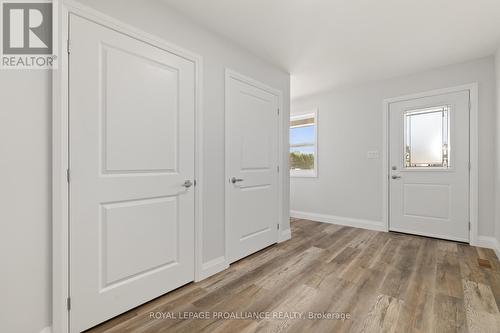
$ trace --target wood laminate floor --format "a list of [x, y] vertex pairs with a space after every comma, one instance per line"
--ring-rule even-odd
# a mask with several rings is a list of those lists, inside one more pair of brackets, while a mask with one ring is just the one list
[[[441, 332], [500, 332], [500, 264], [492, 250], [468, 246], [464, 244], [408, 235], [379, 232], [302, 220], [291, 222], [292, 240], [272, 246], [235, 263], [228, 269], [203, 281], [187, 285], [111, 320], [91, 330], [92, 333], [105, 332], [188, 332]], [[331, 319], [311, 320], [302, 318], [311, 314], [330, 315]], [[200, 315], [206, 311], [209, 319], [184, 319], [179, 316]], [[253, 318], [226, 320], [215, 318], [220, 314]], [[350, 319], [338, 320], [340, 313], [350, 314]], [[151, 318], [151, 315], [164, 317], [159, 319]], [[268, 316], [281, 316], [274, 320]]]

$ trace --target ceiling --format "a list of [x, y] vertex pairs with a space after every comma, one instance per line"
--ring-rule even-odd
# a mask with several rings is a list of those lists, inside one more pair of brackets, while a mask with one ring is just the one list
[[206, 28], [229, 39], [292, 74], [292, 97], [296, 98], [320, 92], [340, 86], [404, 75], [445, 65], [457, 63], [489, 55], [500, 45], [500, 0], [161, 0]]

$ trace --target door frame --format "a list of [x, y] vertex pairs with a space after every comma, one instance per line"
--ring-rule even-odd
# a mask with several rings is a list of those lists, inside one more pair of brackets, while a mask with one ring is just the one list
[[225, 68], [225, 98], [224, 102], [225, 126], [224, 132], [225, 138], [225, 195], [225, 220], [224, 224], [225, 244], [225, 253], [226, 267], [231, 263], [229, 259], [229, 214], [229, 180], [230, 176], [229, 169], [229, 160], [228, 126], [228, 111], [229, 83], [230, 79], [235, 79], [265, 91], [274, 95], [278, 98], [278, 164], [278, 171], [277, 175], [278, 181], [278, 206], [277, 204], [279, 230], [277, 230], [277, 237], [276, 242], [284, 241], [289, 238], [280, 236], [283, 231], [283, 180], [282, 173], [285, 172], [282, 157], [284, 152], [283, 147], [283, 95], [282, 91], [265, 84], [231, 69]]
[[195, 252], [194, 282], [203, 279], [202, 262], [202, 243], [203, 225], [202, 221], [203, 167], [203, 114], [202, 110], [203, 84], [203, 58], [199, 55], [167, 42], [156, 36], [148, 33], [72, 0], [64, 0], [62, 6], [58, 6], [56, 18], [60, 21], [54, 34], [58, 41], [58, 68], [52, 72], [52, 98], [53, 102], [52, 125], [52, 264], [52, 332], [56, 333], [69, 332], [70, 328], [68, 304], [70, 280], [69, 211], [69, 187], [67, 171], [69, 167], [69, 86], [69, 55], [67, 51], [69, 35], [69, 14], [77, 15], [151, 45], [184, 58], [194, 63], [195, 67], [195, 174], [196, 185], [194, 189], [195, 201]]
[[414, 99], [464, 91], [469, 91], [469, 160], [470, 164], [469, 173], [469, 221], [470, 225], [469, 232], [469, 245], [478, 245], [478, 147], [478, 82], [467, 84], [448, 88], [431, 90], [419, 93], [384, 99], [383, 104], [383, 138], [382, 161], [383, 206], [382, 217], [385, 229], [388, 233], [390, 226], [389, 218], [390, 214], [390, 184], [389, 155], [390, 133], [389, 119], [390, 105], [394, 103]]

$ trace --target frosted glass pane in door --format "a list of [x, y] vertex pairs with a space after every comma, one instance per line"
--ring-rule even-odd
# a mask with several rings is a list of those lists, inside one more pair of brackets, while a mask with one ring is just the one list
[[405, 113], [405, 167], [448, 167], [448, 157], [449, 153], [448, 136], [448, 107], [441, 107], [432, 109], [411, 111]]

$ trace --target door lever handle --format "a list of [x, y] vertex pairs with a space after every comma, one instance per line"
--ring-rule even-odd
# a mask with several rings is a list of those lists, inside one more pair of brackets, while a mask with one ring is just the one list
[[244, 180], [239, 178], [233, 177], [232, 177], [230, 181], [234, 184], [238, 182], [242, 182]]
[[186, 188], [190, 188], [193, 184], [191, 180], [185, 180], [185, 181], [182, 186]]
[[392, 180], [399, 179], [402, 177], [398, 175], [392, 175], [392, 177], [390, 178], [394, 179]]

